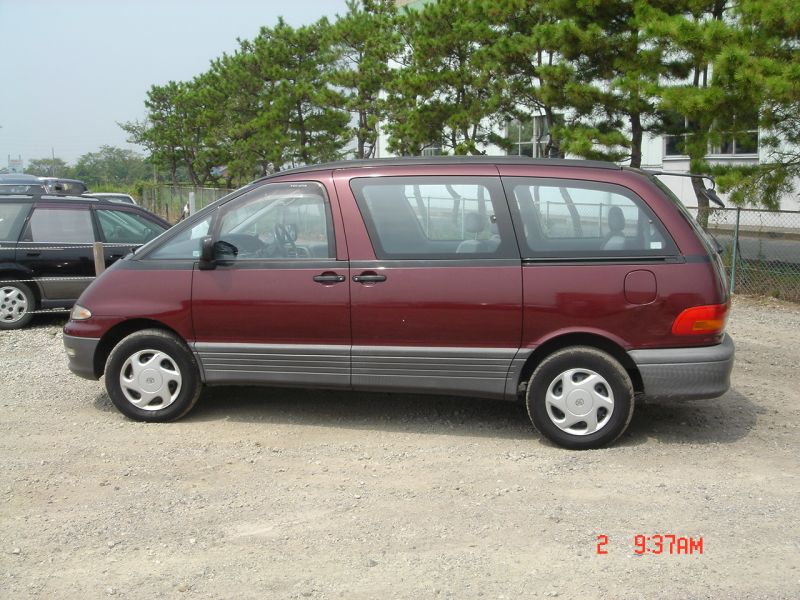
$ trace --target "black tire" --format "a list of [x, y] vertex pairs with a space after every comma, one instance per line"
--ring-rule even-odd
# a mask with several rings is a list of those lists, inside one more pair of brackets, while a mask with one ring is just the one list
[[[28, 325], [33, 318], [37, 305], [36, 297], [29, 285], [19, 282], [8, 282], [0, 281], [0, 330], [10, 330], [23, 328]], [[24, 311], [17, 313], [16, 308], [24, 305]]]
[[[526, 404], [529, 416], [535, 428], [547, 438], [559, 446], [573, 450], [593, 449], [611, 444], [626, 430], [632, 418], [634, 407], [634, 391], [629, 375], [617, 360], [605, 352], [589, 346], [576, 346], [560, 350], [547, 357], [537, 366], [530, 379], [526, 396]], [[555, 407], [555, 401], [548, 401], [548, 392], [554, 398], [562, 398], [566, 409], [575, 409], [576, 413], [564, 413]], [[570, 427], [568, 419], [575, 419], [589, 402], [590, 409], [585, 413], [588, 421], [579, 421]], [[574, 385], [577, 391], [568, 393], [564, 386], [567, 374], [572, 371], [568, 385]], [[591, 433], [580, 433], [590, 428], [591, 418], [596, 419], [597, 429]], [[597, 383], [582, 382], [590, 377], [589, 371], [600, 377], [589, 380]], [[562, 420], [562, 426], [557, 425], [556, 420]], [[611, 407], [609, 411], [607, 400], [611, 400]]]
[[[133, 333], [120, 341], [111, 352], [105, 365], [105, 379], [106, 389], [111, 400], [118, 410], [131, 419], [152, 422], [167, 422], [176, 420], [187, 414], [196, 404], [202, 389], [200, 373], [195, 357], [183, 341], [172, 333], [157, 329], [148, 329]], [[138, 407], [128, 397], [135, 397], [136, 391], [144, 382], [145, 372], [142, 370], [142, 379], [134, 377], [129, 359], [140, 361], [141, 368], [159, 371], [155, 387], [161, 386], [154, 392], [159, 396], [146, 407]], [[146, 351], [162, 352], [166, 357], [157, 365], [144, 364], [141, 360], [146, 361], [156, 356]], [[170, 372], [177, 372], [180, 377], [180, 384], [162, 377], [165, 368]], [[125, 386], [125, 392], [120, 377], [124, 368], [133, 381], [132, 386]]]

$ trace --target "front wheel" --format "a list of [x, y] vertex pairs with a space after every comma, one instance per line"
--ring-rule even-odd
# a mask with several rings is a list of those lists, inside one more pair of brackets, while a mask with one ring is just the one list
[[106, 389], [112, 402], [123, 414], [135, 420], [155, 422], [164, 422], [176, 420], [190, 411], [198, 400], [202, 386], [198, 367], [194, 356], [182, 340], [167, 331], [148, 329], [131, 334], [119, 342], [109, 355], [105, 370]]
[[556, 444], [569, 449], [592, 449], [610, 444], [626, 430], [632, 418], [634, 407], [634, 394], [631, 379], [619, 362], [608, 354], [595, 348], [584, 346], [575, 346], [558, 351], [544, 359], [534, 372], [529, 382], [526, 399], [528, 413], [536, 429]]
[[33, 318], [36, 307], [36, 299], [30, 287], [24, 283], [18, 282], [13, 283], [0, 281], [0, 330], [20, 329], [26, 326]]

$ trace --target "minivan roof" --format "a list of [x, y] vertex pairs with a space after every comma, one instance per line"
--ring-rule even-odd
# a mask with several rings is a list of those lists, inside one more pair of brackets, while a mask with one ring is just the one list
[[493, 156], [480, 155], [476, 156], [407, 157], [345, 160], [298, 167], [277, 172], [258, 179], [258, 181], [289, 174], [328, 170], [369, 167], [398, 166], [449, 165], [478, 164], [494, 164], [594, 168], [613, 170], [622, 170], [620, 166], [610, 162], [591, 160], [544, 158], [538, 159], [516, 156]]

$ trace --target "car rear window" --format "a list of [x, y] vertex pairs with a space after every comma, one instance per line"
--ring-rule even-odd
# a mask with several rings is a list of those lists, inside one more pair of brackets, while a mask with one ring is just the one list
[[28, 224], [24, 238], [27, 241], [46, 243], [94, 243], [94, 235], [90, 211], [85, 209], [58, 209], [36, 208]]
[[15, 242], [19, 239], [19, 234], [30, 204], [20, 203], [0, 203], [0, 241], [9, 242]]
[[714, 243], [696, 220], [691, 214], [683, 203], [665, 183], [660, 180], [655, 176], [650, 176], [651, 181], [657, 186], [678, 210], [681, 215], [693, 229], [710, 256], [714, 256], [716, 252]]

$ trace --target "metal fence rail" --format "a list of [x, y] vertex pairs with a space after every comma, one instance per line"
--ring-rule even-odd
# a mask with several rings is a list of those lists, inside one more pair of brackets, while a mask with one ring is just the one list
[[151, 187], [144, 190], [141, 204], [145, 208], [172, 223], [177, 222], [187, 215], [191, 195], [194, 194], [194, 200], [195, 210], [199, 210], [226, 195], [234, 190], [225, 188], [213, 188], [182, 186], [165, 186]]
[[[731, 291], [736, 293], [771, 296], [800, 303], [800, 211], [773, 211], [739, 208], [715, 208], [709, 213], [708, 230], [723, 247], [723, 259], [729, 274]], [[690, 212], [697, 213], [697, 208], [689, 208]]]

